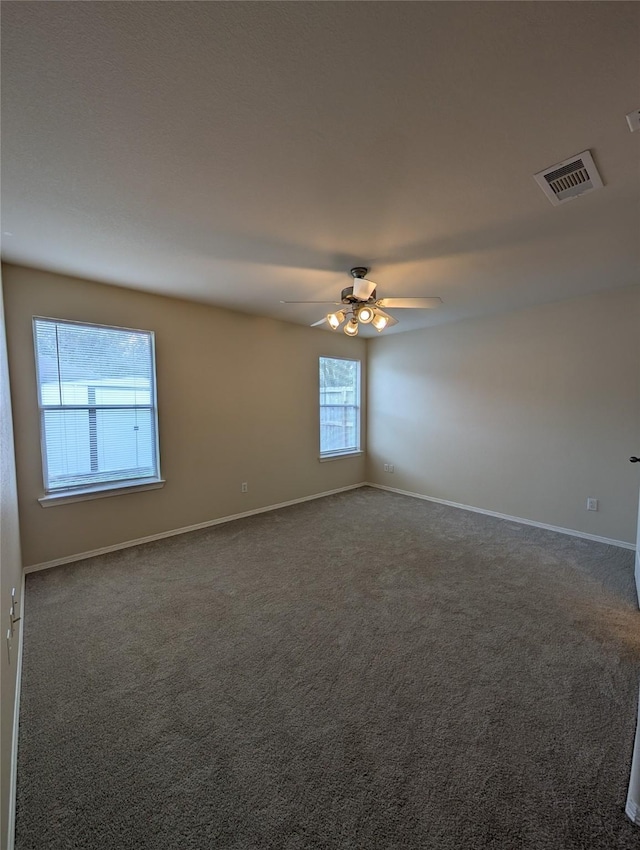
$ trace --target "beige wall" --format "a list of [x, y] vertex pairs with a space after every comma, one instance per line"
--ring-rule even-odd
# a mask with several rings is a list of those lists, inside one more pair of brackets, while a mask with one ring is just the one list
[[[627, 542], [634, 542], [638, 500], [638, 468], [628, 462], [629, 455], [640, 453], [640, 287], [636, 286], [489, 318], [476, 319], [374, 340], [369, 343], [369, 437], [368, 480], [405, 490]], [[586, 512], [587, 496], [600, 499], [600, 512]], [[385, 461], [396, 465], [393, 475], [382, 471]]]
[[1, 703], [0, 743], [1, 749], [0, 792], [0, 848], [6, 850], [8, 843], [9, 811], [11, 778], [11, 759], [14, 725], [14, 714], [18, 643], [21, 622], [16, 624], [12, 646], [10, 663], [6, 650], [5, 637], [10, 626], [9, 615], [12, 587], [16, 588], [20, 598], [22, 571], [20, 553], [17, 497], [13, 445], [13, 435], [6, 351], [2, 283], [0, 278], [0, 598], [1, 612], [0, 623], [2, 642], [0, 657], [2, 698]]
[[[318, 461], [318, 358], [321, 354], [365, 358], [364, 341], [301, 326], [9, 265], [4, 267], [8, 343], [16, 435], [16, 457], [24, 565], [30, 565], [361, 482], [365, 472], [364, 456], [322, 463]], [[43, 492], [31, 321], [35, 315], [148, 329], [156, 332], [156, 345], [161, 471], [167, 482], [163, 489], [44, 508], [36, 501]], [[248, 481], [249, 494], [240, 494], [240, 482]]]

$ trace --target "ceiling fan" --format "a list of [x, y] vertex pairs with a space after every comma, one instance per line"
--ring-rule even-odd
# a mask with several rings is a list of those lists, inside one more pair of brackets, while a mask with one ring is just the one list
[[370, 324], [379, 332], [398, 323], [398, 320], [386, 312], [383, 308], [421, 309], [438, 307], [443, 301], [438, 297], [394, 298], [377, 298], [377, 284], [365, 276], [369, 270], [365, 267], [354, 267], [350, 271], [354, 284], [342, 290], [340, 301], [280, 301], [286, 304], [333, 304], [342, 308], [329, 313], [322, 319], [313, 323], [311, 327], [328, 325], [331, 330], [337, 331], [344, 322], [343, 332], [350, 336], [358, 335], [360, 324]]

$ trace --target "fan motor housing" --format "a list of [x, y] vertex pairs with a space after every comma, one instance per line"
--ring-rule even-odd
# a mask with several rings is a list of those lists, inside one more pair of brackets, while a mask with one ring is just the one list
[[342, 289], [341, 298], [342, 303], [347, 304], [355, 304], [374, 303], [377, 296], [377, 291], [374, 290], [367, 301], [362, 301], [354, 296], [353, 291], [353, 286]]

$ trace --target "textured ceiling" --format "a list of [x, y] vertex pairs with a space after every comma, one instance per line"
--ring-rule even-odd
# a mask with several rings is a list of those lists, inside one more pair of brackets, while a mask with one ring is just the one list
[[[399, 331], [640, 282], [639, 133], [630, 134], [624, 115], [640, 106], [640, 5], [634, 2], [547, 3], [287, 2], [2, 2], [3, 200], [4, 260], [305, 323], [321, 318], [322, 307], [281, 305], [279, 299], [333, 299], [348, 282], [351, 265], [369, 265], [381, 296], [439, 295], [445, 304], [437, 311], [398, 311]], [[606, 188], [560, 207], [552, 207], [532, 178], [533, 173], [585, 149], [592, 150]]]

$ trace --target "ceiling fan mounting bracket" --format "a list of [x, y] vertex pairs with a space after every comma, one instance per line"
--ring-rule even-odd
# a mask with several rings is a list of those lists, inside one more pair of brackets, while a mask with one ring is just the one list
[[365, 278], [369, 268], [363, 267], [355, 267], [350, 270], [352, 277], [357, 279], [361, 279]]

